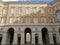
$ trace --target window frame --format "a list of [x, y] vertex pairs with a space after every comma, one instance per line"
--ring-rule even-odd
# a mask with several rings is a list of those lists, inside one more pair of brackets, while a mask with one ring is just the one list
[[34, 16], [37, 15], [37, 7], [33, 7]]
[[15, 7], [11, 7], [11, 16], [15, 14]]
[[54, 24], [54, 19], [51, 15], [50, 20], [51, 25], [53, 22]]
[[57, 10], [55, 13], [56, 19], [58, 24], [59, 22], [60, 24], [60, 15], [57, 15], [57, 12], [60, 12], [60, 10]]
[[19, 7], [19, 16], [23, 15], [22, 14], [22, 9], [23, 11], [22, 7]]
[[41, 18], [41, 23], [44, 24], [46, 23], [46, 18], [47, 17], [43, 16]]
[[8, 11], [6, 6], [5, 8], [4, 6], [3, 11], [3, 15], [6, 15]]
[[38, 24], [38, 18], [36, 17], [34, 17], [34, 24]]
[[[22, 23], [22, 17], [20, 15], [18, 18], [18, 24], [21, 23]], [[19, 21], [19, 19], [20, 19], [20, 20]]]
[[6, 19], [7, 18], [3, 17], [2, 18], [1, 24], [5, 24], [6, 23]]
[[14, 17], [10, 17], [10, 24], [13, 24], [14, 22]]
[[41, 16], [42, 15], [46, 14], [45, 13], [45, 8], [44, 7], [40, 7]]
[[26, 15], [30, 15], [30, 7], [26, 7]]

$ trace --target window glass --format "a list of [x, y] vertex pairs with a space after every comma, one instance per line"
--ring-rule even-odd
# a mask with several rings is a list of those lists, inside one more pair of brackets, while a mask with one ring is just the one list
[[14, 15], [15, 11], [15, 7], [12, 7], [11, 10], [11, 15]]
[[57, 10], [56, 13], [57, 22], [60, 23], [60, 10]]
[[11, 25], [14, 21], [14, 18], [12, 17], [10, 17], [10, 23]]
[[38, 21], [37, 17], [34, 17], [34, 23], [38, 23]]
[[19, 10], [19, 15], [22, 15], [22, 7], [20, 7]]
[[4, 8], [3, 10], [3, 14], [5, 14], [6, 16], [7, 12], [7, 8]]
[[53, 17], [50, 17], [50, 23], [53, 23], [54, 21]]
[[35, 16], [37, 13], [37, 8], [35, 7], [33, 8], [34, 14]]
[[46, 18], [44, 17], [41, 18], [42, 22], [42, 23], [46, 23]]
[[6, 20], [6, 18], [2, 18], [2, 19], [1, 23], [4, 24]]
[[41, 7], [40, 9], [42, 15], [43, 14], [45, 13], [44, 8], [45, 7]]
[[30, 10], [29, 7], [26, 7], [26, 14], [29, 15], [30, 14]]

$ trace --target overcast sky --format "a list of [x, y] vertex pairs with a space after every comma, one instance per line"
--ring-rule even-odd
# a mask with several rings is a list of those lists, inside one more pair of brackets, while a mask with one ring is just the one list
[[36, 2], [40, 2], [38, 1], [43, 2], [48, 1], [49, 2], [53, 0], [2, 0], [5, 1], [29, 1]]

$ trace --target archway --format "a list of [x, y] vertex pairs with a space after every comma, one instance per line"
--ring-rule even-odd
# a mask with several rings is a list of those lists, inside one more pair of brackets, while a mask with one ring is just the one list
[[47, 28], [43, 28], [42, 31], [42, 38], [43, 44], [49, 44], [49, 37]]
[[30, 44], [31, 42], [31, 29], [30, 28], [26, 28], [24, 33], [25, 35], [25, 44]]
[[8, 31], [8, 36], [7, 41], [8, 39], [8, 44], [12, 44], [13, 43], [14, 33], [14, 29], [13, 28], [9, 28]]

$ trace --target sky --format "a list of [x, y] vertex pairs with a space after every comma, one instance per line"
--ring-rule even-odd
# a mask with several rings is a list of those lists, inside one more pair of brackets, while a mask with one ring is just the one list
[[5, 1], [25, 1], [36, 2], [50, 2], [54, 0], [2, 0]]

